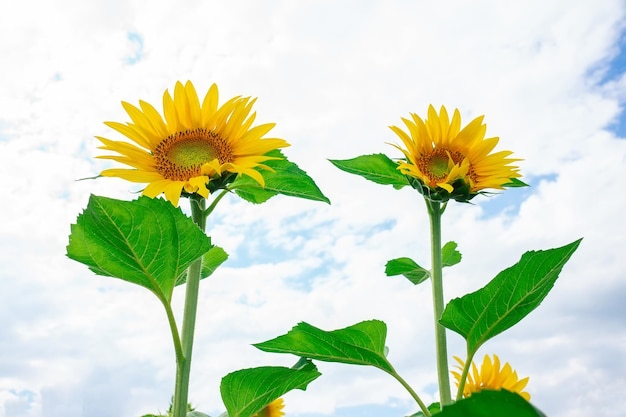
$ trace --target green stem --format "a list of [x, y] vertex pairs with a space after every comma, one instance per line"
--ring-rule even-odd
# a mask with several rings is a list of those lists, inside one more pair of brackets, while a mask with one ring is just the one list
[[442, 408], [452, 402], [451, 398], [447, 351], [447, 346], [445, 328], [439, 322], [444, 310], [442, 267], [441, 219], [445, 206], [438, 202], [426, 200], [430, 219], [431, 239], [431, 256], [432, 266], [431, 275], [435, 331], [438, 380], [439, 384], [440, 400]]
[[394, 371], [393, 373], [390, 373], [394, 378], [400, 382], [418, 404], [421, 410], [425, 417], [432, 417], [427, 407], [417, 394], [405, 380], [398, 374]]
[[205, 218], [209, 216], [215, 208], [219, 201], [230, 191], [226, 189], [220, 193], [206, 210], [204, 210], [204, 214]]
[[[177, 357], [177, 364], [176, 381], [172, 413], [173, 417], [185, 417], [187, 413], [188, 393], [193, 343], [197, 309], [200, 279], [202, 266], [202, 257], [191, 264], [187, 272], [186, 291], [183, 317], [182, 334], [182, 358]], [[206, 216], [204, 212], [206, 200], [200, 196], [192, 195], [189, 200], [190, 202], [193, 221], [204, 231], [206, 227]]]
[[181, 342], [180, 337], [174, 315], [169, 302], [162, 300], [162, 302], [165, 308], [173, 340], [174, 344], [176, 360], [177, 363], [183, 360], [184, 356], [182, 350]]

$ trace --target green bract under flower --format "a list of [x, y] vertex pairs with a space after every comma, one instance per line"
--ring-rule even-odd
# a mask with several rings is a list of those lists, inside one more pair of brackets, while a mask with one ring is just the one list
[[442, 106], [439, 115], [431, 104], [428, 110], [428, 118], [423, 120], [417, 115], [411, 112], [411, 119], [402, 119], [408, 130], [407, 132], [396, 126], [389, 126], [402, 140], [404, 147], [391, 144], [404, 153], [405, 159], [398, 161], [398, 169], [408, 177], [410, 184], [427, 198], [433, 201], [445, 202], [450, 199], [465, 202], [487, 189], [503, 189], [520, 177], [519, 168], [510, 164], [520, 159], [509, 158], [511, 151], [503, 151], [491, 153], [499, 141], [497, 137], [485, 138], [486, 125], [482, 123], [483, 116], [476, 118], [461, 130], [461, 117], [457, 108], [450, 121], [446, 108]]

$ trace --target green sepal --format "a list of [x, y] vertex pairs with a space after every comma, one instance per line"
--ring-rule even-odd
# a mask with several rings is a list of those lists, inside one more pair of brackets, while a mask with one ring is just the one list
[[580, 239], [562, 247], [541, 251], [527, 251], [518, 263], [502, 271], [484, 287], [474, 292], [450, 301], [443, 312], [440, 322], [445, 327], [458, 333], [466, 339], [469, 355], [473, 355], [481, 345], [491, 338], [503, 332], [521, 320], [538, 306], [548, 294], [563, 267], [580, 244]]
[[335, 362], [360, 365], [371, 365], [391, 374], [395, 372], [391, 364], [387, 361], [385, 353], [386, 324], [379, 320], [368, 320], [345, 328], [332, 331], [325, 331], [304, 322], [299, 323], [286, 334], [265, 342], [253, 345], [262, 351], [278, 353], [288, 353], [307, 358], [329, 362]]
[[238, 370], [227, 375], [222, 379], [220, 386], [221, 395], [229, 417], [250, 417], [259, 412], [266, 406], [286, 393], [294, 389], [306, 390], [309, 383], [322, 375], [310, 360], [305, 363], [293, 368], [279, 367], [262, 367]]
[[141, 197], [132, 201], [125, 201], [91, 195], [87, 208], [78, 216], [76, 223], [72, 225], [67, 248], [67, 257], [87, 265], [90, 270], [99, 275], [114, 277], [143, 286], [151, 291], [161, 299], [169, 303], [176, 281], [191, 263], [211, 249], [210, 240], [190, 218], [168, 201], [158, 198]]
[[530, 186], [517, 178], [510, 178], [509, 181], [511, 182], [501, 185], [504, 187], [509, 188], [526, 187]]
[[290, 162], [279, 150], [274, 150], [266, 154], [279, 159], [269, 160], [262, 163], [272, 170], [262, 169], [257, 169], [262, 175], [266, 185], [263, 187], [254, 179], [246, 175], [240, 175], [230, 184], [229, 189], [234, 190], [237, 195], [247, 201], [258, 204], [263, 203], [278, 194], [325, 202], [330, 204], [330, 200], [322, 193], [311, 177], [310, 177], [294, 163]]
[[402, 275], [415, 285], [417, 285], [429, 279], [430, 275], [429, 271], [420, 266], [412, 259], [407, 257], [402, 257], [393, 259], [387, 262], [385, 266], [385, 272], [387, 276], [393, 276]]
[[442, 203], [446, 203], [451, 199], [452, 199], [458, 202], [467, 203], [480, 193], [474, 193], [470, 192], [470, 186], [461, 179], [458, 179], [450, 184], [453, 188], [452, 193], [440, 187], [433, 189], [426, 185], [420, 180], [414, 177], [407, 176], [407, 179], [410, 185], [428, 200], [433, 202]]
[[[228, 259], [228, 254], [220, 247], [211, 244], [211, 249], [202, 257], [203, 259], [201, 272], [200, 279], [204, 279], [209, 277], [220, 265]], [[185, 284], [187, 276], [187, 270], [185, 270], [177, 280], [175, 286]]]
[[361, 155], [355, 158], [346, 160], [329, 160], [333, 165], [342, 170], [349, 173], [361, 176], [366, 179], [379, 184], [388, 185], [392, 185], [394, 188], [399, 189], [409, 185], [407, 177], [398, 170], [398, 164], [384, 154]]

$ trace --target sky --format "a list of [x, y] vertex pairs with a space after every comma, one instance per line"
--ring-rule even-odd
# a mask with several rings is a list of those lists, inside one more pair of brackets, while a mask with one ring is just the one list
[[[284, 153], [312, 177], [332, 204], [278, 196], [259, 206], [228, 196], [209, 219], [208, 233], [231, 257], [201, 288], [190, 397], [198, 409], [215, 417], [224, 410], [219, 395], [219, 380], [229, 372], [246, 367], [294, 364], [295, 357], [261, 352], [250, 345], [283, 334], [302, 320], [328, 331], [375, 318], [387, 322], [389, 360], [427, 403], [437, 399], [430, 287], [384, 276], [384, 264], [390, 259], [407, 255], [428, 266], [429, 242], [427, 214], [420, 196], [407, 188], [399, 191], [339, 171], [327, 161], [380, 152], [401, 157], [388, 143], [400, 142], [389, 128], [411, 112], [425, 116], [429, 104], [460, 109], [464, 123], [484, 114], [488, 136], [500, 136], [499, 149], [513, 150], [529, 188], [473, 199], [474, 205], [450, 204], [444, 216], [443, 239], [457, 241], [463, 261], [444, 273], [446, 300], [481, 288], [501, 270], [517, 262], [524, 251], [562, 246], [584, 236], [583, 242], [540, 307], [512, 329], [485, 344], [477, 356], [496, 353], [530, 381], [527, 387], [533, 403], [550, 417], [626, 416], [626, 260], [625, 194], [622, 186], [626, 165], [626, 7], [622, 0], [501, 2], [497, 0], [459, 1], [212, 1], [28, 0], [0, 3], [0, 176], [3, 180], [0, 231], [0, 417], [133, 417], [166, 409], [173, 389], [175, 362], [163, 309], [147, 290], [116, 279], [97, 276], [64, 255], [70, 228], [92, 194], [131, 200], [139, 187], [115, 178], [80, 181], [116, 164], [93, 158], [101, 154], [94, 136], [122, 139], [102, 122], [129, 122], [120, 102], [145, 100], [160, 108], [162, 92], [190, 79], [202, 93], [216, 82], [222, 101], [236, 95], [257, 97], [257, 123], [276, 122], [273, 134], [291, 143]], [[418, 410], [399, 383], [377, 369], [318, 362], [322, 376], [305, 390], [285, 395], [287, 416], [325, 417], [405, 416]], [[462, 355], [465, 347], [459, 335], [448, 333], [450, 355]], [[180, 289], [173, 299], [178, 313], [183, 301]]]

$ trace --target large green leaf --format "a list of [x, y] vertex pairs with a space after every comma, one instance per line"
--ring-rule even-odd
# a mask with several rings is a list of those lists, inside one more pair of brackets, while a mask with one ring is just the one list
[[501, 272], [483, 288], [473, 293], [451, 300], [446, 307], [440, 321], [442, 325], [460, 334], [466, 339], [469, 353], [475, 353], [481, 345], [489, 339], [513, 326], [538, 306], [551, 289], [564, 265], [578, 247], [581, 239], [562, 247], [541, 251], [530, 251], [524, 254], [519, 262]]
[[384, 154], [361, 155], [355, 158], [346, 160], [330, 160], [330, 162], [338, 168], [349, 173], [358, 175], [376, 183], [386, 185], [391, 185], [397, 189], [410, 185], [406, 177], [397, 169], [398, 165]]
[[92, 195], [86, 209], [78, 216], [76, 224], [72, 224], [67, 251], [68, 257], [86, 265], [96, 274], [119, 278], [148, 288], [158, 296], [169, 302], [177, 278], [192, 262], [205, 254], [211, 247], [210, 239], [179, 209], [166, 200], [143, 197], [130, 202]]
[[415, 285], [417, 285], [430, 278], [430, 272], [420, 266], [413, 260], [407, 257], [393, 259], [387, 262], [385, 268], [385, 272], [387, 276], [391, 276], [402, 275]]
[[242, 198], [253, 203], [263, 203], [275, 195], [280, 194], [330, 203], [330, 201], [321, 191], [310, 177], [294, 163], [290, 162], [280, 151], [276, 150], [266, 154], [280, 159], [266, 161], [264, 164], [273, 170], [258, 169], [265, 181], [265, 186], [263, 187], [250, 177], [245, 175], [241, 175], [228, 187], [232, 189]]
[[[203, 259], [200, 279], [204, 279], [212, 275], [212, 274], [223, 262], [227, 260], [228, 254], [220, 247], [212, 245], [210, 250], [202, 257]], [[182, 273], [182, 274], [176, 282], [177, 286], [185, 283], [187, 276], [187, 270]]]
[[385, 355], [386, 324], [378, 320], [369, 320], [342, 329], [331, 331], [325, 331], [304, 322], [299, 323], [286, 334], [271, 340], [253, 345], [261, 350], [268, 352], [283, 353], [290, 353], [302, 357], [329, 362], [336, 362], [361, 365], [370, 365], [391, 373], [395, 372]]
[[309, 383], [321, 375], [313, 363], [308, 361], [304, 365], [297, 368], [275, 367], [260, 367], [236, 371], [225, 376], [221, 382], [220, 391], [229, 417], [250, 417], [264, 408], [268, 404], [294, 389], [306, 390]]
[[499, 391], [483, 390], [444, 408], [441, 413], [433, 414], [433, 417], [539, 417], [545, 417], [545, 414], [538, 410], [530, 403], [517, 394], [504, 390]]

